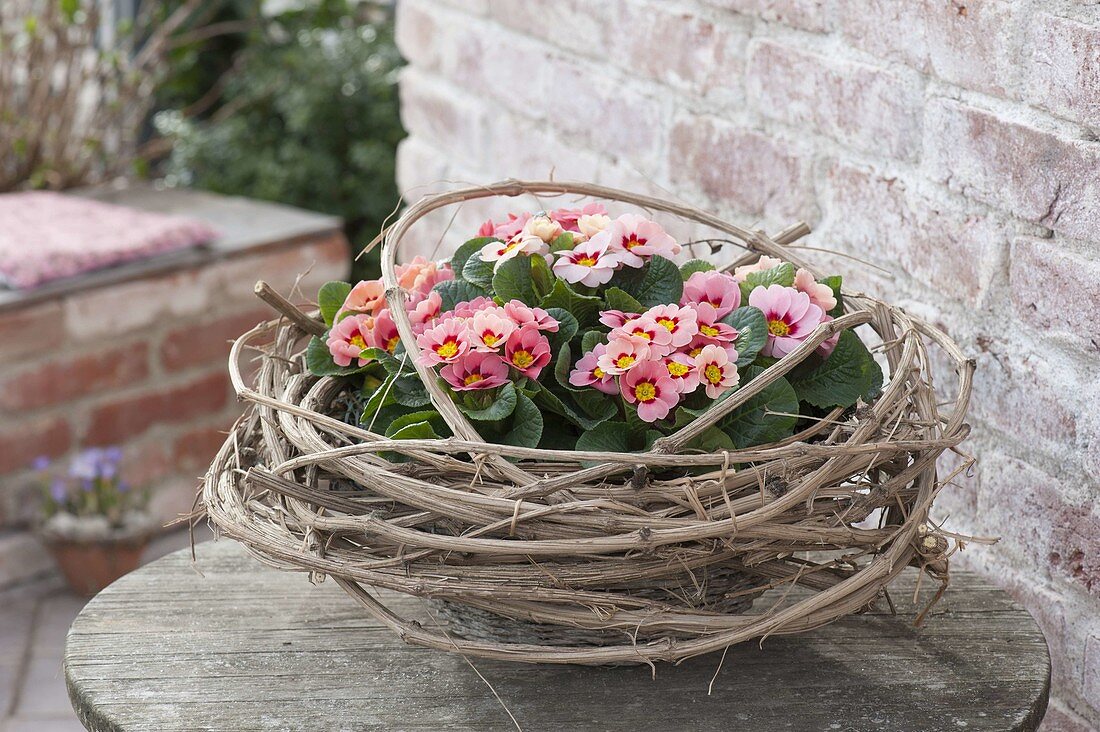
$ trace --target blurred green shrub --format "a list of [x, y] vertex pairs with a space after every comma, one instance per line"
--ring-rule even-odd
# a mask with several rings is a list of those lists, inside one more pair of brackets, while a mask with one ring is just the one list
[[[393, 41], [391, 12], [386, 8], [341, 0], [279, 2], [289, 9], [271, 14], [269, 0], [262, 10], [242, 11], [237, 21], [251, 24], [220, 83], [217, 103], [208, 114], [192, 115], [180, 108], [161, 111], [153, 119], [158, 132], [173, 143], [163, 171], [168, 184], [189, 185], [221, 193], [282, 202], [344, 217], [355, 253], [377, 233], [398, 200], [394, 166], [395, 149], [404, 132], [399, 120], [396, 75], [402, 62]], [[180, 107], [189, 102], [188, 83], [204, 77], [201, 54], [181, 59], [179, 78], [163, 87]], [[355, 277], [376, 277], [377, 255], [356, 262]]]

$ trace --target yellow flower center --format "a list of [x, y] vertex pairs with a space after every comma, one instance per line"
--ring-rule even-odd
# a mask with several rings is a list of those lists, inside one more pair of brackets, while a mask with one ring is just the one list
[[641, 402], [648, 402], [653, 401], [656, 397], [656, 388], [654, 384], [650, 382], [642, 382], [637, 384], [634, 391], [636, 398]]
[[510, 252], [522, 244], [522, 239], [516, 238], [506, 243], [504, 247], [500, 248], [497, 252], [498, 256], [502, 256]]
[[645, 244], [646, 240], [637, 238], [637, 235], [632, 234], [629, 238], [623, 241], [623, 247], [629, 251], [638, 246]]
[[527, 350], [516, 350], [512, 356], [512, 362], [517, 368], [524, 369], [530, 366], [535, 360], [534, 356]]
[[456, 341], [452, 339], [449, 339], [435, 348], [436, 352], [440, 357], [445, 359], [454, 357], [458, 352], [459, 348]]
[[778, 337], [787, 336], [791, 331], [789, 324], [781, 320], [770, 320], [768, 323], [768, 329], [770, 334]]
[[670, 374], [675, 377], [680, 378], [687, 374], [691, 369], [691, 367], [679, 362], [674, 361], [668, 363], [667, 368]]
[[698, 346], [691, 349], [687, 354], [689, 357], [694, 358], [700, 354], [702, 350], [702, 346]]
[[593, 267], [597, 263], [597, 259], [591, 256], [583, 256], [575, 260], [574, 264], [586, 267]]
[[464, 385], [470, 385], [480, 381], [484, 379], [483, 375], [479, 373], [471, 373], [464, 378]]
[[666, 328], [670, 332], [674, 332], [677, 326], [676, 321], [668, 318], [662, 318], [657, 320], [658, 323]]
[[616, 366], [621, 369], [625, 369], [634, 363], [635, 359], [632, 355], [628, 355], [624, 354], [617, 358], [615, 361]]
[[652, 335], [648, 332], [640, 328], [636, 328], [632, 333], [633, 336], [641, 338], [648, 341], [652, 339]]
[[386, 341], [385, 347], [386, 351], [392, 353], [395, 349], [397, 345], [400, 341], [400, 337], [396, 335]]
[[364, 338], [360, 334], [356, 334], [350, 338], [348, 342], [352, 345], [356, 346], [361, 349], [367, 348]]
[[500, 340], [498, 336], [490, 331], [485, 331], [481, 337], [484, 344], [490, 346], [494, 346]]
[[712, 384], [718, 384], [721, 382], [723, 375], [722, 369], [718, 365], [711, 363], [706, 366], [704, 370], [704, 374], [707, 380]]
[[708, 337], [715, 337], [719, 334], [719, 330], [715, 327], [711, 325], [701, 325], [699, 329], [702, 334]]
[[606, 373], [598, 366], [593, 369], [592, 374], [596, 379], [603, 379]]

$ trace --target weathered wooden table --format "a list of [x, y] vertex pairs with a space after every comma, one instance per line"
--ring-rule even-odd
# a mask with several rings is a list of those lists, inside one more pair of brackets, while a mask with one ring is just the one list
[[[974, 574], [960, 573], [924, 629], [913, 629], [911, 614], [892, 616], [886, 611], [846, 619], [811, 633], [730, 647], [719, 672], [719, 654], [694, 659], [679, 666], [658, 666], [655, 681], [648, 667], [602, 668], [521, 665], [474, 660], [477, 672], [461, 657], [407, 646], [371, 620], [330, 581], [314, 588], [303, 575], [265, 569], [232, 541], [199, 545], [197, 567], [186, 552], [176, 553], [127, 576], [93, 599], [71, 626], [65, 653], [65, 673], [74, 708], [89, 730], [491, 730], [905, 730], [1034, 730], [1045, 712], [1051, 667], [1044, 638], [1029, 615], [999, 590]], [[895, 586], [894, 601], [908, 609], [914, 576], [906, 575]], [[422, 608], [421, 601], [409, 597], [405, 608]]]

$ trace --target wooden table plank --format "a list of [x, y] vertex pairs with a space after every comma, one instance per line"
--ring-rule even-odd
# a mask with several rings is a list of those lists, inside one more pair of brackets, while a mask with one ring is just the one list
[[[302, 575], [263, 568], [235, 542], [201, 544], [196, 568], [186, 551], [174, 554], [131, 574], [96, 597], [73, 623], [66, 646], [65, 673], [74, 707], [89, 730], [365, 730], [516, 729], [500, 702], [462, 657], [407, 646], [371, 620], [331, 582], [315, 587]], [[524, 730], [710, 730], [1034, 730], [1046, 709], [1050, 672], [1046, 643], [1031, 617], [996, 587], [976, 575], [961, 572], [925, 628], [913, 629], [911, 611], [894, 616], [885, 611], [845, 619], [814, 632], [730, 647], [710, 695], [706, 692], [719, 663], [719, 653], [658, 669], [656, 681], [647, 667], [597, 668], [474, 662]], [[894, 599], [908, 611], [914, 576], [906, 573], [895, 586]], [[387, 596], [401, 611], [430, 619], [417, 598]]]

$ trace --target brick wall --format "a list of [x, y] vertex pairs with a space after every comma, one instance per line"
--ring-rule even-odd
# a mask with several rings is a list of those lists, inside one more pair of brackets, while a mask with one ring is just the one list
[[229, 341], [273, 314], [251, 292], [260, 277], [289, 295], [299, 274], [309, 272], [298, 285], [306, 300], [313, 298], [320, 283], [348, 276], [348, 246], [335, 220], [273, 206], [186, 192], [141, 198], [135, 203], [155, 206], [168, 198], [177, 212], [209, 217], [226, 235], [221, 248], [176, 266], [159, 266], [155, 261], [124, 270], [91, 288], [64, 282], [55, 293], [21, 302], [0, 302], [0, 587], [48, 569], [52, 561], [24, 529], [37, 507], [29, 464], [38, 455], [60, 458], [82, 447], [118, 444], [124, 448], [123, 473], [133, 484], [153, 489], [153, 508], [163, 523], [191, 509], [198, 482], [240, 410], [228, 378]]
[[[399, 183], [412, 199], [449, 181], [483, 182], [511, 176], [584, 179], [688, 200], [740, 223], [776, 227], [801, 217], [816, 229], [808, 244], [857, 255], [889, 271], [888, 275], [841, 258], [821, 256], [822, 266], [846, 273], [851, 285], [882, 295], [945, 327], [979, 362], [973, 405], [974, 436], [967, 446], [982, 462], [979, 470], [945, 493], [939, 510], [958, 531], [1004, 537], [995, 547], [970, 546], [960, 562], [993, 575], [1037, 616], [1047, 635], [1054, 658], [1055, 695], [1045, 729], [1084, 730], [1100, 724], [1100, 414], [1100, 7], [1089, 3], [965, 0], [840, 2], [832, 0], [401, 0], [398, 24], [399, 45], [411, 64], [400, 81], [408, 138], [399, 149]], [[460, 212], [456, 224], [468, 231], [486, 211], [476, 205]]]

